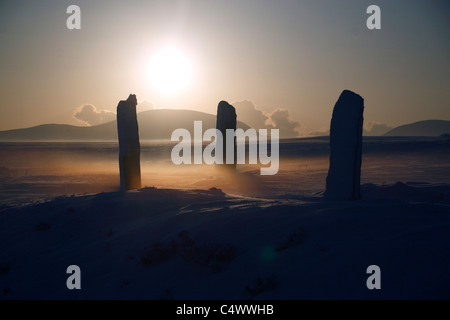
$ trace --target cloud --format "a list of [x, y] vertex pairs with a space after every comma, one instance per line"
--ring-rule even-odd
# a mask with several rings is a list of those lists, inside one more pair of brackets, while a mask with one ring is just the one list
[[153, 102], [150, 101], [146, 99], [141, 100], [143, 101], [138, 102], [137, 107], [137, 112], [147, 111], [148, 110], [154, 110], [155, 108]]
[[246, 100], [234, 102], [232, 104], [236, 109], [238, 120], [243, 122], [255, 129], [269, 129], [276, 128], [280, 130], [280, 138], [289, 138], [298, 137], [300, 134], [299, 130], [301, 126], [300, 123], [290, 118], [289, 110], [279, 108], [270, 113], [265, 112], [257, 108], [253, 102]]
[[300, 127], [301, 127], [300, 123], [290, 118], [289, 110], [285, 109], [278, 108], [269, 114], [269, 118], [266, 122], [266, 124], [271, 126], [280, 130], [280, 138], [292, 138], [300, 136]]
[[251, 127], [255, 129], [262, 129], [267, 128], [266, 122], [269, 118], [267, 114], [263, 111], [259, 109], [255, 106], [253, 102], [246, 100], [234, 102], [232, 104], [236, 109], [237, 115], [237, 119], [245, 123]]
[[115, 120], [116, 116], [116, 113], [109, 110], [98, 110], [94, 105], [90, 104], [83, 104], [74, 110], [73, 117], [84, 124], [92, 126]]
[[379, 123], [372, 121], [370, 121], [365, 124], [364, 125], [363, 131], [363, 135], [370, 136], [380, 136], [386, 133], [392, 129], [394, 128], [383, 123]]
[[[383, 123], [378, 123], [373, 121], [369, 121], [363, 124], [363, 135], [366, 136], [380, 136], [389, 131], [393, 128]], [[329, 129], [323, 128], [321, 129], [316, 131], [312, 131], [308, 132], [308, 136], [314, 137], [315, 136], [329, 136]]]

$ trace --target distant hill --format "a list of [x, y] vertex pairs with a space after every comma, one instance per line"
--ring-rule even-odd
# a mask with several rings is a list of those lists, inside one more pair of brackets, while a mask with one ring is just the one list
[[[46, 124], [28, 128], [0, 131], [0, 141], [94, 141], [98, 140], [103, 141], [117, 141], [117, 121], [112, 121], [102, 124], [88, 127], [84, 127], [61, 124]], [[211, 114], [196, 111], [186, 110], [156, 109], [158, 110], [150, 110], [138, 113], [138, 121], [140, 136], [140, 140], [170, 140], [173, 130], [180, 128], [184, 128], [189, 130], [193, 135], [193, 127], [194, 121], [198, 120], [203, 122], [203, 130], [216, 127], [216, 116]], [[245, 130], [249, 128], [245, 123], [238, 121], [237, 127]]]
[[384, 134], [384, 136], [439, 136], [443, 134], [450, 133], [450, 121], [440, 120], [428, 120], [424, 121], [421, 121], [410, 124], [400, 126], [393, 129]]

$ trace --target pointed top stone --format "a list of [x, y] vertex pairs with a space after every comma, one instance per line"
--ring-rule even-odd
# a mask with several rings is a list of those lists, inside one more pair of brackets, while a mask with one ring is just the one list
[[131, 104], [135, 106], [137, 105], [137, 99], [135, 94], [130, 94], [126, 101]]

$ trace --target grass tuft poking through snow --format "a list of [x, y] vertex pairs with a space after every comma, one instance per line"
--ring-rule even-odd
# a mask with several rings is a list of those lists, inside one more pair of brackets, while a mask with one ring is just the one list
[[273, 290], [278, 286], [279, 282], [278, 277], [274, 274], [273, 274], [269, 276], [263, 276], [259, 275], [251, 285], [249, 285], [245, 286], [243, 296], [246, 299], [252, 299], [258, 295], [264, 292], [268, 291]]
[[279, 252], [288, 249], [292, 247], [298, 246], [302, 244], [306, 236], [306, 234], [303, 230], [299, 232], [295, 232], [292, 234], [285, 240], [276, 248], [275, 249], [276, 252]]
[[202, 244], [198, 245], [189, 235], [188, 231], [184, 230], [179, 233], [177, 237], [171, 241], [170, 245], [166, 245], [159, 242], [152, 244], [141, 257], [142, 264], [150, 266], [156, 265], [162, 263], [176, 255], [180, 256], [186, 263], [208, 268], [215, 272], [222, 271], [236, 256], [237, 249], [233, 246], [228, 244]]

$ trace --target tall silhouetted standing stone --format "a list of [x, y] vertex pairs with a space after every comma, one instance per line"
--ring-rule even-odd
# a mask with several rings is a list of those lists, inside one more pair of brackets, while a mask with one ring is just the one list
[[222, 132], [223, 138], [223, 167], [235, 170], [236, 166], [236, 158], [237, 160], [236, 151], [236, 139], [234, 135], [234, 139], [233, 144], [234, 146], [234, 159], [233, 164], [226, 164], [226, 146], [227, 144], [226, 129], [231, 129], [236, 130], [236, 120], [237, 118], [235, 108], [226, 101], [220, 101], [218, 105], [217, 114], [216, 128]]
[[330, 200], [360, 200], [360, 180], [362, 149], [362, 132], [363, 122], [364, 100], [361, 96], [348, 90], [344, 90], [335, 105], [331, 121], [330, 132], [330, 164], [326, 184], [325, 197]]
[[121, 190], [132, 190], [141, 188], [140, 155], [140, 148], [139, 135], [136, 111], [137, 100], [135, 95], [130, 94], [126, 101], [122, 100], [119, 103], [117, 107], [117, 122], [119, 145], [119, 158], [120, 180], [120, 186]]

